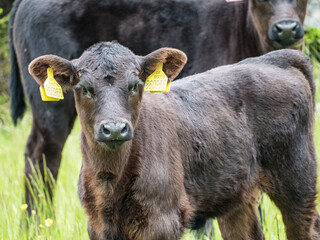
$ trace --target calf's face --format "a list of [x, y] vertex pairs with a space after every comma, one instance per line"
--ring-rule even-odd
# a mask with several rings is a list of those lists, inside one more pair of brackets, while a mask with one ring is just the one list
[[39, 57], [32, 61], [29, 66], [29, 72], [41, 86], [47, 77], [46, 72], [48, 67], [52, 68], [56, 81], [60, 84], [64, 91], [74, 89], [75, 98], [77, 110], [81, 123], [83, 131], [86, 137], [111, 149], [115, 149], [134, 137], [134, 129], [137, 123], [139, 114], [144, 82], [149, 75], [156, 70], [156, 67], [159, 62], [163, 62], [163, 70], [171, 81], [177, 76], [182, 69], [187, 59], [185, 54], [179, 50], [168, 48], [162, 48], [146, 56], [142, 57], [134, 55], [130, 50], [117, 43], [111, 42], [107, 42], [94, 45], [84, 52], [80, 58], [71, 61], [52, 55], [47, 55]]
[[295, 47], [298, 43], [299, 40], [303, 38], [304, 32], [303, 28], [303, 24], [306, 12], [307, 0], [249, 0], [249, 11], [254, 25], [257, 30], [259, 37], [261, 41], [265, 41], [265, 43], [275, 49], [285, 48], [290, 47]]

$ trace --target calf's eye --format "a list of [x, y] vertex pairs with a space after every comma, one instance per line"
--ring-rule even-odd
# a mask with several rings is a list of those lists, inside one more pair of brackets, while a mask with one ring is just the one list
[[140, 83], [138, 83], [134, 84], [134, 85], [129, 91], [129, 95], [132, 96], [138, 92], [138, 84]]
[[83, 95], [87, 95], [88, 94], [88, 90], [84, 87], [82, 87], [82, 93]]
[[85, 87], [81, 86], [82, 95], [86, 97], [91, 98], [92, 97], [92, 93]]

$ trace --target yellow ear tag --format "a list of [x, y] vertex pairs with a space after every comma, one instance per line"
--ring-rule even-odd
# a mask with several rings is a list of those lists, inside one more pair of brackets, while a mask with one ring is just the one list
[[[61, 86], [60, 86], [54, 78], [52, 69], [51, 68], [47, 68], [47, 78], [44, 83], [43, 86], [44, 89], [43, 89], [46, 96], [45, 98], [43, 94], [42, 95], [42, 99], [47, 99], [43, 101], [59, 101], [59, 99], [64, 99], [64, 98]], [[41, 92], [41, 86], [40, 88], [40, 94]], [[55, 99], [57, 100], [54, 100]]]
[[40, 92], [42, 101], [58, 101], [61, 99], [57, 98], [54, 98], [47, 96], [43, 85], [41, 85], [40, 88]]
[[170, 86], [171, 82], [168, 82], [168, 78], [165, 74], [162, 69], [163, 67], [163, 63], [161, 62], [159, 62], [155, 71], [146, 79], [144, 89], [145, 91], [156, 92], [166, 92], [170, 91]]

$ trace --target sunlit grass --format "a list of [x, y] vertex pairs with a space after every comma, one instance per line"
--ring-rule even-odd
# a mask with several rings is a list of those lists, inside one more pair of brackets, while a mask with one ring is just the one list
[[[46, 201], [46, 194], [44, 189], [42, 193], [41, 183], [39, 183], [38, 191], [35, 196], [38, 200], [38, 205], [44, 204], [43, 210], [33, 209], [33, 213], [30, 218], [27, 215], [27, 211], [24, 200], [23, 186], [24, 172], [24, 151], [27, 138], [30, 131], [31, 121], [31, 115], [29, 111], [19, 124], [17, 128], [13, 127], [10, 121], [8, 109], [8, 104], [4, 99], [0, 105], [0, 240], [35, 239], [72, 239], [77, 240], [88, 239], [87, 230], [87, 219], [78, 199], [77, 192], [77, 184], [78, 176], [81, 164], [81, 156], [79, 144], [79, 135], [80, 129], [78, 121], [77, 121], [73, 130], [67, 141], [64, 151], [58, 179], [55, 190], [55, 196], [52, 207], [49, 201]], [[263, 195], [262, 200], [263, 228], [266, 239], [285, 239], [284, 227], [281, 215], [279, 211], [266, 195]], [[320, 156], [320, 74], [319, 65], [315, 65], [315, 70], [317, 89], [317, 112], [315, 116], [315, 140], [317, 155]], [[187, 231], [183, 238], [185, 240], [204, 239], [222, 239], [220, 233], [217, 222], [213, 221], [214, 231], [212, 238], [203, 236], [199, 237], [195, 237], [193, 233]], [[28, 232], [21, 219], [27, 220], [29, 225]], [[50, 211], [50, 207], [55, 209], [55, 215]]]
[[[58, 180], [56, 184], [53, 206], [49, 202], [43, 200], [48, 199], [46, 191], [42, 191], [43, 183], [38, 183], [37, 192], [34, 198], [38, 200], [37, 206], [43, 204], [43, 210], [34, 210], [31, 219], [27, 218], [27, 211], [23, 210], [24, 206], [23, 180], [24, 178], [24, 151], [27, 138], [30, 131], [31, 121], [31, 115], [29, 111], [16, 129], [10, 123], [7, 104], [3, 104], [0, 109], [0, 119], [2, 119], [2, 123], [0, 122], [0, 188], [0, 239], [6, 240], [9, 239], [15, 240], [20, 239], [88, 239], [86, 227], [87, 221], [77, 196], [77, 182], [81, 161], [81, 157], [78, 137], [80, 130], [78, 122], [68, 139], [63, 154], [63, 158]], [[23, 231], [25, 227], [21, 219], [27, 219], [29, 226], [29, 231]], [[52, 206], [55, 210], [55, 215], [49, 210]]]

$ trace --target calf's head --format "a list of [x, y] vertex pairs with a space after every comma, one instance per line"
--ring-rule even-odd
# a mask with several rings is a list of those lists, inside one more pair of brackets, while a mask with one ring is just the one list
[[143, 57], [134, 55], [130, 50], [115, 42], [105, 42], [94, 45], [84, 52], [80, 58], [70, 61], [54, 55], [47, 55], [39, 57], [32, 61], [29, 66], [29, 72], [41, 86], [45, 82], [48, 66], [52, 69], [56, 80], [61, 86], [64, 91], [73, 89], [75, 97], [77, 111], [82, 125], [82, 130], [89, 141], [98, 142], [107, 147], [114, 149], [121, 146], [124, 142], [132, 139], [134, 135], [134, 129], [137, 124], [143, 92], [143, 86], [146, 79], [150, 74], [156, 70], [156, 67], [159, 62], [163, 62], [163, 70], [171, 82], [179, 73], [185, 64], [187, 59], [184, 53], [176, 49], [166, 48], [162, 48]]
[[299, 40], [303, 38], [304, 33], [303, 26], [306, 10], [308, 0], [249, 0], [249, 13], [260, 39], [265, 45], [266, 50], [270, 51], [270, 50], [297, 46]]

